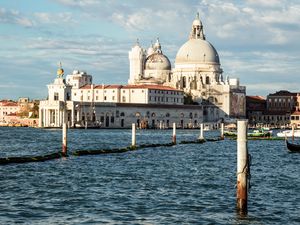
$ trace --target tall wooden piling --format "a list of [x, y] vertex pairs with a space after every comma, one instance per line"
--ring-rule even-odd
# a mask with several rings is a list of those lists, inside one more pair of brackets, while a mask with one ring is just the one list
[[132, 123], [132, 142], [131, 146], [134, 147], [136, 146], [136, 124], [134, 123]]
[[62, 154], [63, 156], [67, 156], [67, 123], [66, 110], [66, 106], [65, 104], [63, 111], [63, 117], [62, 132]]
[[63, 135], [62, 150], [62, 155], [65, 156], [67, 155], [67, 124], [65, 121], [63, 124]]
[[248, 162], [247, 138], [247, 132], [248, 120], [239, 120], [237, 123], [238, 132], [237, 137], [237, 209], [240, 215], [245, 215], [248, 213], [247, 212], [248, 189], [247, 191], [248, 186], [247, 184], [249, 167]]
[[163, 124], [161, 120], [159, 123], [159, 129], [162, 129], [163, 128]]
[[292, 124], [292, 142], [294, 142], [294, 136], [295, 124]]
[[223, 139], [224, 141], [224, 123], [221, 123], [220, 137], [222, 141]]
[[200, 131], [199, 140], [204, 140], [203, 132], [204, 128], [204, 126], [202, 122], [200, 125]]
[[175, 144], [176, 144], [176, 124], [174, 121], [173, 126], [173, 130], [172, 143]]

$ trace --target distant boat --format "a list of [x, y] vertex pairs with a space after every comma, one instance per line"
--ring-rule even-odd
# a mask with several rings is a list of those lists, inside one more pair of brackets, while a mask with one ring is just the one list
[[[293, 131], [291, 130], [287, 130], [277, 133], [277, 136], [280, 137], [292, 137], [293, 135]], [[300, 137], [300, 130], [294, 130], [294, 137]]]
[[253, 132], [250, 132], [248, 133], [248, 137], [271, 137], [272, 135], [272, 131], [268, 130], [270, 129], [266, 130], [265, 128], [261, 128], [253, 130]]
[[[263, 128], [258, 128], [260, 129], [256, 129], [251, 132], [248, 132], [247, 136], [250, 137], [271, 137], [272, 135], [272, 131], [268, 130], [266, 130]], [[230, 131], [225, 131], [224, 134], [225, 136], [232, 137], [236, 137], [237, 135], [237, 131], [235, 130], [228, 130]]]
[[289, 151], [292, 152], [299, 152], [300, 154], [300, 145], [288, 142], [287, 138], [286, 141], [286, 145]]

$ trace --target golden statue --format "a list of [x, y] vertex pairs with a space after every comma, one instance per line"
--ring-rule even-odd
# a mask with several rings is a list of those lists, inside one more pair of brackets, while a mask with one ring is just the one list
[[57, 76], [61, 78], [62, 76], [63, 78], [64, 72], [64, 71], [62, 67], [62, 63], [60, 61], [59, 65], [59, 69], [57, 71]]

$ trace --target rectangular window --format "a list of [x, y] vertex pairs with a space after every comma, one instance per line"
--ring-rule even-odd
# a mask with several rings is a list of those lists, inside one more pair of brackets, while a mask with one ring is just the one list
[[98, 96], [96, 96], [96, 100], [98, 100]]
[[104, 96], [104, 100], [107, 100], [107, 98], [108, 97]]
[[112, 100], [115, 100], [115, 96], [112, 96]]
[[59, 95], [56, 91], [54, 94], [54, 100], [59, 100]]

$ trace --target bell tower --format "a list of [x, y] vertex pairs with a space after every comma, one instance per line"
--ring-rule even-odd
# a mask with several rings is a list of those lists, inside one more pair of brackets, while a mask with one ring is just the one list
[[143, 73], [144, 63], [146, 55], [145, 51], [142, 49], [139, 43], [138, 38], [135, 46], [132, 47], [131, 51], [129, 51], [129, 55], [130, 71], [130, 76], [128, 82], [128, 84], [135, 84], [141, 77], [142, 79]]

